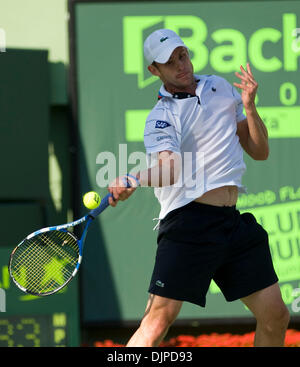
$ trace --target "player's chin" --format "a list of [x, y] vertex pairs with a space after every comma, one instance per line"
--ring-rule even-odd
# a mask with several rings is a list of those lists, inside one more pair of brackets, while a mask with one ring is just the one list
[[178, 77], [177, 80], [178, 84], [180, 84], [185, 87], [190, 85], [193, 84], [194, 79], [193, 75], [189, 74], [191, 73], [187, 73], [185, 74], [184, 74]]

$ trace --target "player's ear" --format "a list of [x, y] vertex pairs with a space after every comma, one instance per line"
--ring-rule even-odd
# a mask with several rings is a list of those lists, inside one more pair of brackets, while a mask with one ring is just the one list
[[152, 64], [147, 67], [149, 71], [152, 75], [160, 77], [160, 75], [159, 71], [155, 65]]

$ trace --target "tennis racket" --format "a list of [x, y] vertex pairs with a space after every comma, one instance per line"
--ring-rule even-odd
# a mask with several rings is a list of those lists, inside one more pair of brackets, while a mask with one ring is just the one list
[[[28, 235], [11, 253], [9, 261], [9, 273], [16, 286], [24, 292], [37, 296], [44, 296], [51, 295], [57, 292], [67, 285], [76, 275], [81, 264], [84, 244], [88, 229], [92, 221], [109, 206], [109, 197], [114, 197], [109, 192], [102, 200], [99, 206], [80, 219], [69, 223], [56, 226], [43, 228]], [[67, 230], [85, 222], [85, 226], [80, 239]], [[131, 187], [127, 179], [126, 186]]]

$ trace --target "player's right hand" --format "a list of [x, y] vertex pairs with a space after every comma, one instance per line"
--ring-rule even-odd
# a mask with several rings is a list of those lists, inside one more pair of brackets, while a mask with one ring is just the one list
[[109, 199], [109, 204], [114, 207], [116, 206], [119, 200], [124, 201], [128, 199], [132, 194], [135, 191], [136, 187], [133, 187], [127, 188], [125, 184], [125, 179], [124, 181], [125, 176], [121, 176], [119, 177], [118, 177], [114, 180], [111, 183], [108, 187], [108, 191], [113, 195], [113, 199], [111, 196]]

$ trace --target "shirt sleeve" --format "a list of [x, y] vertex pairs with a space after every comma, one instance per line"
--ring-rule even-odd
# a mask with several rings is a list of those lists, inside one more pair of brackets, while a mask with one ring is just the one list
[[180, 153], [180, 133], [176, 129], [174, 118], [171, 112], [167, 109], [162, 108], [158, 111], [149, 115], [147, 119], [144, 131], [144, 143], [147, 154], [157, 153], [161, 151], [167, 150]]
[[236, 119], [237, 123], [242, 121], [243, 120], [247, 118], [243, 112], [244, 107], [243, 104], [240, 93], [237, 91], [235, 87], [232, 87], [232, 92], [236, 102]]

